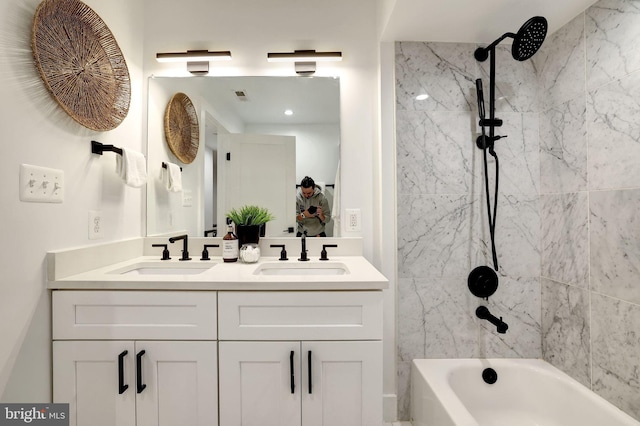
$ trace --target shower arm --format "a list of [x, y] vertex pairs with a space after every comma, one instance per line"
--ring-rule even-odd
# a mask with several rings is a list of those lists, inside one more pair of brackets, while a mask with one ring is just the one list
[[508, 37], [515, 39], [517, 36], [517, 34], [509, 32], [507, 32], [483, 49], [488, 50], [492, 50], [503, 40]]

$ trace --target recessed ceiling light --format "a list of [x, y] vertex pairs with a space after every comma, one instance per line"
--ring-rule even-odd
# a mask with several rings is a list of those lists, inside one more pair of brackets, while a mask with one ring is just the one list
[[415, 99], [419, 101], [428, 99], [429, 97], [429, 95], [425, 93], [426, 94], [421, 94], [417, 96], [416, 97]]
[[286, 111], [285, 109], [284, 114], [289, 116], [293, 115], [293, 111], [289, 109], [287, 110]]

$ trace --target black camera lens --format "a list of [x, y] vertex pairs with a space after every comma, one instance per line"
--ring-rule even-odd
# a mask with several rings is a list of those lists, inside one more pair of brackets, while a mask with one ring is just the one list
[[315, 206], [310, 206], [308, 209], [309, 213], [311, 214], [315, 214], [317, 210], [317, 207]]

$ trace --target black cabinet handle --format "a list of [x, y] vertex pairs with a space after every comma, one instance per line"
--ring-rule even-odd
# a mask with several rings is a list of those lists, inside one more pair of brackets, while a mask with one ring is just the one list
[[136, 383], [137, 393], [139, 394], [146, 388], [146, 384], [142, 383], [143, 379], [142, 374], [142, 357], [145, 353], [145, 350], [141, 350], [136, 356], [136, 371], [137, 369]]
[[312, 351], [309, 350], [308, 353], [308, 393], [312, 395]]
[[128, 389], [129, 385], [124, 383], [124, 358], [128, 353], [127, 349], [123, 351], [123, 352], [118, 355], [118, 378], [119, 390], [119, 394], [122, 394]]
[[290, 378], [291, 394], [295, 394], [295, 387], [294, 366], [294, 351], [290, 351]]

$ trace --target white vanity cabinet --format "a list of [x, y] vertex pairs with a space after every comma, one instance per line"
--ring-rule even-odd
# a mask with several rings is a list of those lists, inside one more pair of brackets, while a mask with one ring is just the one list
[[380, 291], [336, 291], [332, 292], [220, 292], [219, 297], [219, 366], [220, 426], [380, 426], [382, 422], [382, 296]]
[[70, 403], [70, 426], [156, 426], [160, 424], [177, 425], [217, 425], [217, 387], [216, 292], [150, 291], [54, 291], [52, 308], [53, 316], [53, 402]]

